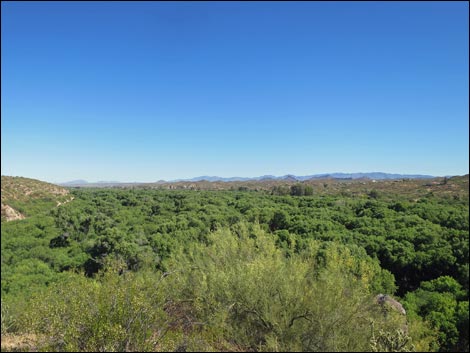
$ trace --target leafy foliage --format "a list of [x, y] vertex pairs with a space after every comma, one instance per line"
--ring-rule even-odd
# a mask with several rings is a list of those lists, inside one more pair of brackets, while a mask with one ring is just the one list
[[[2, 223], [2, 299], [15, 325], [9, 327], [10, 331], [33, 327], [43, 333], [59, 332], [59, 325], [53, 330], [32, 321], [23, 321], [25, 328], [18, 327], [18, 318], [32, 294], [36, 295], [35, 304], [40, 309], [39, 298], [51, 297], [51, 301], [61, 305], [58, 291], [64, 280], [78, 294], [80, 287], [106, 308], [104, 293], [125, 278], [132, 282], [145, 273], [157, 276], [145, 282], [165, 300], [144, 305], [157, 308], [178, 321], [159, 342], [169, 348], [230, 349], [362, 349], [371, 343], [371, 325], [375, 322], [376, 347], [392, 347], [401, 325], [383, 327], [381, 317], [365, 304], [378, 293], [394, 294], [405, 306], [409, 323], [408, 334], [417, 350], [468, 350], [468, 199], [455, 194], [451, 197], [444, 193], [465, 180], [450, 178], [447, 183], [429, 188], [445, 188], [431, 196], [417, 198], [401, 182], [391, 183], [388, 190], [378, 183], [366, 192], [338, 190], [330, 183], [321, 184], [306, 195], [307, 185], [303, 183], [304, 195], [291, 196], [292, 185], [266, 191], [221, 191], [130, 189], [78, 189], [70, 191], [75, 200], [59, 207], [43, 205], [39, 213], [24, 220]], [[113, 326], [100, 338], [89, 338], [94, 349], [126, 349], [122, 342], [108, 348], [103, 337], [117, 337], [123, 333]], [[111, 258], [120, 263], [121, 275], [115, 284], [101, 275]], [[85, 344], [74, 341], [72, 332], [63, 343], [55, 342], [52, 349], [80, 349]], [[349, 323], [339, 311], [338, 300], [345, 303], [344, 312], [353, 318]], [[360, 329], [365, 334], [354, 344], [350, 333]], [[438, 348], [434, 342], [433, 329], [439, 332]], [[160, 273], [171, 273], [167, 280], [160, 282]], [[339, 324], [331, 331], [326, 330], [337, 318]], [[99, 323], [112, 322], [112, 318], [104, 315]], [[305, 337], [307, 331], [317, 339], [310, 342]], [[166, 322], [156, 320], [151, 330]], [[70, 271], [83, 273], [87, 276], [70, 275]], [[160, 283], [160, 288], [151, 287], [151, 281]], [[135, 347], [148, 341], [146, 335]], [[353, 310], [365, 310], [363, 317]], [[192, 318], [189, 326], [186, 317]], [[403, 186], [403, 193], [396, 192]], [[45, 308], [41, 313], [47, 317]]]
[[143, 274], [138, 275], [130, 273], [120, 276], [109, 268], [93, 281], [82, 276], [71, 274], [62, 283], [53, 286], [45, 292], [40, 292], [34, 295], [29, 303], [28, 309], [21, 318], [23, 326], [28, 328], [37, 334], [53, 338], [44, 342], [40, 349], [59, 351], [146, 351], [153, 350], [168, 328], [168, 322], [163, 307], [163, 299], [153, 276], [148, 277]]
[[272, 237], [256, 226], [251, 229], [242, 224], [235, 237], [228, 231], [217, 232], [209, 236], [207, 245], [195, 243], [186, 251], [181, 250], [170, 259], [168, 267], [173, 268], [179, 273], [175, 285], [177, 289], [172, 292], [181, 294], [181, 300], [192, 300], [197, 319], [212, 327], [218, 327], [224, 337], [250, 349], [265, 351], [327, 351], [368, 350], [371, 332], [371, 319], [384, 326], [400, 324], [383, 318], [371, 295], [371, 289], [382, 271], [378, 265], [359, 249], [313, 241], [308, 242], [306, 248], [296, 256], [286, 258], [282, 250], [277, 248]]
[[468, 351], [468, 331], [469, 333], [468, 318], [469, 314], [468, 307], [468, 300], [463, 290], [461, 285], [452, 278], [447, 276], [443, 276], [431, 281], [423, 282], [418, 290], [408, 293], [405, 298], [410, 311], [423, 317], [435, 328], [439, 330], [439, 341], [442, 350], [453, 351], [459, 350]]

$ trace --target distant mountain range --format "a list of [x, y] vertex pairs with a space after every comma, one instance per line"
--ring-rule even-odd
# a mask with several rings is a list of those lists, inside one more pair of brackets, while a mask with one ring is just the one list
[[70, 181], [61, 183], [58, 183], [56, 184], [66, 186], [71, 185], [82, 185], [87, 184], [89, 183], [85, 180], [72, 180], [74, 181]]
[[117, 181], [101, 181], [93, 182], [91, 183], [85, 180], [81, 180], [81, 179], [79, 180], [75, 180], [67, 182], [62, 183], [58, 183], [58, 185], [66, 186], [77, 185], [100, 184], [121, 184], [121, 182]]
[[[204, 181], [215, 182], [248, 181], [278, 180], [295, 181], [302, 181], [312, 179], [362, 179], [362, 178], [374, 180], [408, 179], [428, 179], [433, 178], [436, 176], [415, 174], [395, 174], [379, 172], [372, 172], [368, 173], [334, 173], [318, 174], [303, 176], [296, 176], [290, 174], [282, 176], [265, 175], [257, 177], [229, 177], [207, 176], [203, 176], [187, 179], [179, 179], [167, 181], [160, 180], [156, 183], [171, 182], [179, 182], [183, 181], [190, 182]], [[62, 183], [58, 183], [58, 185], [67, 186], [95, 185], [130, 184], [142, 184], [140, 183], [124, 183], [116, 181], [100, 181], [91, 183], [84, 180], [76, 180]]]
[[412, 179], [426, 179], [433, 178], [436, 176], [426, 175], [393, 174], [378, 172], [372, 172], [370, 173], [336, 173], [318, 174], [303, 176], [297, 176], [289, 174], [287, 175], [277, 177], [272, 175], [265, 175], [258, 177], [229, 177], [227, 178], [215, 176], [202, 176], [189, 179], [182, 179], [172, 180], [172, 182], [185, 181], [200, 181], [204, 180], [209, 181], [222, 181], [226, 182], [233, 181], [251, 181], [274, 180], [281, 180], [302, 181], [312, 179], [323, 179], [327, 178], [338, 179], [359, 179], [364, 178], [377, 180], [392, 179], [401, 179], [405, 178]]

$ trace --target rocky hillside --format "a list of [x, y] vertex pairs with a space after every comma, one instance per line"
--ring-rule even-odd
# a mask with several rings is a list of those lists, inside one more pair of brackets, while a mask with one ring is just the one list
[[52, 208], [70, 200], [71, 198], [68, 190], [62, 187], [37, 180], [21, 177], [1, 176], [1, 221], [8, 221], [22, 219]]

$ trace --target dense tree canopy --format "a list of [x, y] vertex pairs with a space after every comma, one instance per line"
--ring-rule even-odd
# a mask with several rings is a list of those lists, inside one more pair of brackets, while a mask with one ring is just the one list
[[[86, 274], [80, 283], [88, 287], [106, 267], [111, 258], [120, 263], [120, 273], [152, 273], [156, 275], [195, 267], [199, 268], [177, 277], [179, 282], [166, 281], [180, 300], [191, 300], [195, 306], [185, 307], [195, 321], [208, 321], [211, 335], [217, 323], [223, 327], [221, 335], [238, 337], [236, 343], [247, 349], [330, 350], [363, 349], [372, 340], [377, 345], [404, 343], [401, 347], [431, 349], [438, 343], [440, 350], [468, 350], [468, 232], [469, 228], [468, 199], [430, 196], [415, 200], [399, 194], [394, 197], [382, 191], [363, 195], [327, 194], [318, 195], [306, 185], [299, 184], [289, 187], [275, 187], [270, 192], [130, 189], [72, 189], [73, 202], [41, 212], [24, 220], [2, 224], [2, 301], [13, 313], [21, 311], [18, 302], [27, 302], [35, 292], [54, 296], [52, 287], [70, 279], [70, 271]], [[395, 327], [353, 344], [350, 334], [354, 327], [371, 328], [365, 317], [361, 325], [346, 323], [326, 296], [318, 296], [323, 289], [330, 296], [337, 290], [351, 315], [368, 300], [379, 293], [394, 295], [403, 302], [415, 326], [409, 327], [410, 343], [406, 334], [399, 339]], [[342, 324], [332, 331], [317, 331], [317, 327], [329, 327], [336, 320]], [[312, 335], [325, 340], [305, 342], [301, 335]], [[439, 331], [437, 342], [430, 339], [431, 328]], [[332, 318], [314, 308], [331, 308]], [[368, 308], [366, 317], [380, 321]], [[358, 287], [347, 285], [355, 277]], [[300, 292], [291, 292], [294, 287]]]

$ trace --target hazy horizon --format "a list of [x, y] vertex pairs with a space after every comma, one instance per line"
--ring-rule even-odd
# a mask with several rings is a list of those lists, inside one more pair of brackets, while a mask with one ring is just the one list
[[199, 176], [244, 177], [326, 174], [377, 171], [396, 174], [463, 175], [469, 171], [468, 2], [76, 2], [2, 2], [1, 173], [59, 183], [73, 180], [139, 182], [195, 178]]
[[151, 183], [161, 181], [170, 182], [191, 180], [191, 179], [203, 177], [232, 178], [257, 178], [267, 176], [278, 178], [289, 175], [292, 175], [297, 177], [316, 176], [326, 174], [332, 175], [333, 174], [366, 174], [381, 173], [388, 174], [411, 175], [416, 175], [438, 177], [443, 177], [462, 176], [469, 173], [459, 174], [433, 175], [422, 173], [399, 173], [393, 172], [371, 171], [340, 172], [336, 171], [334, 172], [328, 172], [310, 173], [299, 175], [301, 174], [286, 173], [277, 175], [271, 174], [251, 175], [253, 176], [241, 175], [221, 175], [209, 174], [183, 177], [168, 179], [161, 179], [155, 178], [148, 180], [120, 180], [116, 178], [105, 179], [76, 178], [65, 180], [47, 180], [24, 175], [1, 175], [16, 177], [24, 177], [56, 184], [63, 184], [78, 181], [84, 181], [91, 184], [96, 183], [106, 182], [115, 183], [113, 182], [122, 183]]

